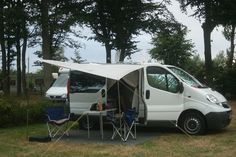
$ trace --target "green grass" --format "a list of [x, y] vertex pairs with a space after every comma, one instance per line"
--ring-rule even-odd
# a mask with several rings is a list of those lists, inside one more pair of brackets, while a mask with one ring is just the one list
[[[202, 136], [192, 136], [191, 138], [181, 133], [172, 131], [160, 131], [157, 136], [142, 144], [135, 145], [121, 144], [104, 144], [92, 143], [84, 144], [73, 142], [63, 141], [43, 143], [33, 142], [28, 142], [26, 135], [26, 127], [15, 127], [0, 129], [0, 157], [46, 157], [62, 157], [66, 156], [75, 157], [102, 157], [106, 156], [121, 157], [188, 157], [223, 157], [230, 157], [235, 156], [236, 152], [236, 116], [234, 115], [231, 123], [229, 127], [223, 130]], [[35, 124], [29, 126], [29, 135], [43, 135], [47, 134], [46, 124]], [[235, 114], [236, 113], [236, 102], [231, 102]]]

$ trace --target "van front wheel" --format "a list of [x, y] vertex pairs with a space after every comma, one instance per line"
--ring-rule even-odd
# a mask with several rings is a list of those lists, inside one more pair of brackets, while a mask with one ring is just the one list
[[181, 128], [187, 133], [191, 135], [201, 135], [205, 133], [206, 129], [206, 125], [205, 121], [203, 117], [200, 113], [194, 112], [188, 112], [190, 113], [186, 113], [183, 117], [181, 123]]

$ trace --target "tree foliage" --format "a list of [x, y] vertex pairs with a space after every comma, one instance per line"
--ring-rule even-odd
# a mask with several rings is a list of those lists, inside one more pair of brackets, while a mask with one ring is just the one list
[[[77, 19], [75, 17], [72, 13], [75, 10], [81, 9], [74, 6], [76, 1], [72, 0], [34, 0], [32, 6], [34, 6], [38, 16], [34, 16], [37, 23], [35, 26], [35, 34], [36, 34], [33, 45], [36, 44], [40, 44], [42, 47], [42, 51], [37, 51], [36, 54], [44, 59], [50, 59], [65, 60], [65, 56], [64, 56], [58, 52], [63, 52], [61, 48], [64, 47], [68, 47], [77, 49], [80, 48], [80, 44], [72, 38], [75, 36], [78, 37], [80, 32], [75, 31], [75, 27], [77, 23]], [[51, 85], [52, 79], [51, 75], [52, 69], [50, 65], [44, 64], [43, 69], [44, 67], [44, 81], [46, 89]]]
[[234, 57], [235, 45], [235, 37], [236, 31], [235, 33], [236, 24], [231, 24], [233, 25], [226, 25], [224, 28], [223, 32], [222, 32], [226, 40], [230, 41], [230, 47], [231, 48], [227, 49], [227, 54], [228, 58], [227, 63], [229, 69], [233, 68], [232, 67]]
[[[80, 44], [74, 37], [80, 37], [80, 32], [76, 32], [76, 28], [84, 26], [91, 28], [94, 36], [89, 37], [105, 45], [108, 63], [111, 59], [111, 50], [116, 50], [121, 52], [120, 61], [123, 61], [125, 57], [137, 51], [135, 38], [143, 32], [154, 34], [153, 43], [155, 47], [151, 52], [154, 58], [162, 59], [168, 64], [172, 64], [186, 68], [191, 67], [189, 70], [193, 69], [199, 76], [202, 71], [202, 62], [199, 61], [199, 56], [192, 56], [193, 52], [193, 45], [191, 41], [185, 39], [187, 29], [177, 24], [173, 16], [165, 6], [169, 4], [170, 0], [82, 0], [18, 0], [11, 1], [7, 0], [0, 0], [0, 38], [2, 65], [2, 69], [1, 74], [4, 87], [4, 93], [8, 93], [10, 83], [10, 79], [9, 75], [14, 62], [16, 59], [18, 86], [18, 92], [25, 91], [25, 73], [26, 67], [25, 60], [27, 48], [40, 45], [43, 49], [37, 52], [37, 56], [47, 59], [66, 60], [64, 53], [64, 48], [67, 47], [75, 49], [75, 57], [74, 62], [80, 62], [82, 61], [78, 51]], [[189, 6], [194, 10], [193, 16], [203, 21], [203, 26], [204, 34], [206, 67], [211, 67], [210, 36], [211, 32], [216, 25], [222, 24], [230, 26], [235, 26], [236, 16], [235, 9], [236, 5], [236, 1], [228, 0], [178, 0], [181, 4], [183, 11]], [[49, 66], [44, 69], [45, 78], [51, 77], [50, 67]], [[231, 46], [230, 50], [233, 51], [232, 36], [232, 32], [227, 34], [227, 38], [231, 40]], [[44, 80], [46, 85], [51, 83], [48, 78]], [[228, 63], [233, 66], [230, 71], [235, 70], [235, 65]], [[232, 53], [230, 53], [229, 60], [232, 60]], [[220, 68], [214, 65], [214, 67]]]
[[[30, 1], [26, 0], [22, 1], [16, 0], [18, 1], [8, 1], [5, 0], [1, 1], [1, 13], [0, 18], [1, 24], [1, 49], [3, 53], [2, 61], [3, 65], [2, 64], [3, 72], [5, 77], [3, 80], [4, 88], [4, 92], [5, 94], [9, 94], [10, 90], [10, 79], [9, 75], [10, 73], [11, 63], [14, 59], [16, 56], [17, 76], [17, 94], [20, 95], [21, 93], [21, 89], [23, 88], [24, 93], [26, 92], [25, 71], [25, 58], [27, 43], [27, 37], [29, 33], [30, 18]], [[22, 82], [23, 86], [22, 88], [21, 85]]]
[[[77, 23], [77, 19], [72, 15], [71, 10], [74, 9], [78, 9], [73, 6], [74, 0], [57, 0], [53, 1], [43, 0], [18, 0], [12, 1], [2, 0], [0, 3], [0, 37], [2, 56], [3, 81], [4, 89], [4, 93], [7, 94], [9, 93], [10, 85], [10, 79], [9, 75], [10, 71], [10, 66], [12, 61], [17, 60], [17, 92], [19, 96], [22, 88], [25, 93], [26, 89], [26, 81], [25, 72], [26, 68], [25, 59], [26, 55], [27, 47], [32, 47], [36, 45], [42, 45], [42, 51], [37, 53], [45, 59], [57, 59], [64, 60], [66, 56], [63, 56], [63, 47], [67, 46], [71, 48], [75, 48], [77, 49], [80, 47], [79, 43], [72, 38], [72, 34], [78, 36], [78, 32], [77, 32], [72, 29]], [[48, 65], [45, 74], [45, 78], [51, 77], [50, 67]], [[45, 82], [46, 85], [51, 83], [49, 79], [46, 79]], [[20, 87], [22, 83], [23, 87]]]
[[75, 63], [82, 63], [86, 61], [85, 59], [84, 61], [80, 55], [79, 51], [75, 50], [74, 54], [75, 56], [75, 58], [71, 58], [71, 60]]
[[171, 30], [164, 30], [161, 32], [157, 33], [155, 37], [152, 39], [152, 43], [154, 46], [154, 48], [150, 50], [150, 54], [152, 58], [159, 60], [163, 60], [164, 64], [168, 64], [175, 65], [180, 67], [184, 67], [194, 52], [193, 47], [194, 49], [194, 46], [191, 40], [187, 40], [186, 38], [187, 28], [182, 26], [178, 24], [176, 24], [175, 29]]
[[193, 10], [194, 13], [191, 15], [201, 20], [205, 20], [202, 22], [209, 22], [213, 24], [213, 25], [224, 24], [234, 24], [236, 21], [236, 20], [234, 17], [236, 13], [235, 9], [236, 3], [234, 0], [176, 0], [180, 2], [182, 11], [186, 11], [188, 6], [189, 7]]
[[95, 40], [104, 44], [106, 49], [106, 54], [107, 62], [110, 63], [111, 61], [111, 50], [113, 49], [120, 50], [121, 54], [120, 61], [123, 61], [126, 56], [130, 56], [136, 49], [135, 41], [132, 40], [135, 35], [139, 35], [141, 30], [148, 31], [146, 32], [156, 30], [160, 28], [162, 23], [166, 20], [173, 20], [173, 17], [169, 11], [168, 11], [163, 3], [168, 1], [159, 1], [154, 3], [152, 0], [145, 1], [141, 0], [132, 1], [128, 0], [90, 0], [88, 1], [82, 1], [81, 3], [87, 3], [84, 7], [83, 20], [86, 25], [91, 28], [95, 36], [91, 38]]
[[236, 1], [228, 0], [177, 0], [180, 2], [182, 10], [185, 11], [187, 7], [191, 7], [195, 13], [191, 16], [194, 16], [200, 20], [203, 20], [202, 26], [203, 30], [204, 40], [204, 46], [205, 62], [205, 66], [207, 74], [208, 82], [211, 82], [212, 78], [212, 67], [211, 46], [211, 33], [215, 27], [216, 25], [223, 24], [232, 24], [236, 22], [235, 15], [236, 17], [236, 13], [235, 9], [236, 5]]
[[190, 57], [185, 66], [183, 67], [184, 69], [195, 77], [202, 82], [205, 83], [205, 77], [206, 75], [204, 65], [204, 60], [201, 59], [199, 54], [194, 54], [194, 55]]

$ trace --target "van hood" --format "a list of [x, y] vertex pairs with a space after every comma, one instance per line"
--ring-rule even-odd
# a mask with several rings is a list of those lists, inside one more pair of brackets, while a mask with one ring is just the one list
[[226, 102], [227, 101], [225, 97], [223, 95], [216, 91], [210, 88], [202, 88], [198, 90], [202, 90], [200, 91], [205, 95], [210, 94], [214, 96], [218, 99], [219, 102]]
[[51, 89], [50, 87], [46, 93], [46, 96], [61, 96], [67, 94], [67, 88], [65, 87], [51, 87]]

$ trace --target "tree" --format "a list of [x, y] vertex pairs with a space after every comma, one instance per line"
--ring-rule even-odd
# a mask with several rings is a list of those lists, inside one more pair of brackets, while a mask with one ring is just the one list
[[[92, 31], [95, 35], [96, 36], [89, 38], [92, 39], [93, 39], [104, 44], [106, 49], [106, 61], [107, 63], [111, 63], [111, 51], [114, 45], [114, 41], [113, 43], [114, 37], [114, 33], [112, 32], [111, 23], [112, 22], [111, 17], [111, 12], [110, 8], [113, 4], [113, 1], [105, 0], [87, 0], [83, 10], [84, 11], [83, 16], [84, 17], [83, 20], [86, 26], [88, 26]], [[85, 2], [82, 1], [81, 3], [85, 3]]]
[[235, 41], [234, 43], [235, 38], [236, 31], [235, 33], [235, 31], [236, 25], [234, 24], [231, 25], [227, 25], [224, 27], [223, 34], [226, 39], [226, 40], [230, 41], [230, 47], [229, 52], [227, 49], [228, 54], [227, 52], [228, 58], [227, 65], [230, 70], [232, 67], [234, 56], [235, 46]]
[[165, 21], [173, 21], [174, 19], [171, 13], [167, 9], [165, 5], [168, 1], [165, 1], [153, 3], [152, 1], [144, 1], [136, 0], [138, 1], [122, 0], [116, 0], [112, 2], [116, 5], [112, 5], [112, 15], [111, 15], [114, 20], [114, 24], [111, 26], [113, 31], [115, 35], [114, 40], [114, 46], [120, 53], [120, 61], [123, 61], [126, 56], [130, 56], [131, 54], [136, 52], [137, 48], [135, 44], [138, 42], [133, 41], [133, 37], [139, 35], [141, 30], [147, 33], [152, 33], [157, 32]]
[[220, 67], [221, 69], [222, 70], [226, 68], [227, 64], [225, 63], [227, 63], [227, 59], [225, 55], [225, 52], [224, 51], [220, 51], [213, 60], [214, 64], [214, 67]]
[[183, 68], [188, 72], [194, 76], [199, 80], [202, 82], [203, 82], [207, 81], [205, 79], [206, 74], [204, 66], [204, 60], [201, 59], [199, 54], [194, 54], [194, 55], [190, 57], [186, 64]]
[[[220, 92], [225, 93], [226, 89], [224, 88], [226, 88], [225, 84], [229, 79], [228, 78], [229, 74], [227, 68], [227, 58], [224, 51], [220, 51], [213, 60], [213, 72], [214, 70], [213, 77], [213, 86], [214, 84], [213, 88], [214, 88]], [[227, 81], [226, 80], [227, 78]]]
[[7, 94], [7, 82], [6, 75], [7, 77], [6, 67], [7, 63], [6, 62], [6, 55], [5, 40], [4, 33], [5, 35], [4, 26], [4, 16], [3, 12], [5, 5], [4, 1], [0, 1], [0, 42], [1, 46], [2, 58], [2, 72], [3, 80], [2, 78], [3, 90], [4, 94]]
[[152, 0], [138, 0], [134, 1], [126, 0], [113, 0], [115, 1], [107, 0], [90, 0], [84, 1], [78, 4], [84, 5], [83, 12], [82, 20], [84, 21], [85, 25], [89, 27], [95, 35], [94, 37], [90, 37], [93, 39], [104, 44], [106, 49], [106, 62], [109, 63], [111, 62], [111, 50], [114, 49], [121, 51], [120, 61], [123, 61], [125, 57], [131, 55], [136, 50], [135, 41], [132, 40], [135, 35], [139, 35], [141, 30], [147, 31], [155, 28], [155, 30], [158, 29], [161, 24], [162, 20], [164, 21], [167, 17], [171, 16], [170, 12], [168, 12], [163, 3], [168, 1], [169, 0], [165, 0], [161, 2], [152, 2]]
[[143, 5], [140, 5], [140, 1], [133, 1], [119, 0], [115, 0], [113, 3], [116, 5], [111, 6], [112, 17], [114, 20], [114, 24], [111, 26], [114, 33], [114, 47], [118, 50], [116, 51], [120, 51], [120, 56], [119, 61], [122, 62], [126, 56], [130, 56], [137, 49], [133, 40], [132, 42], [132, 35], [136, 35], [139, 34], [138, 30], [140, 26], [140, 25], [137, 24], [140, 19], [140, 17], [142, 10]]
[[[22, 91], [22, 82], [24, 85], [24, 93], [26, 89], [25, 73], [25, 69], [21, 69], [24, 67], [25, 68], [25, 56], [26, 51], [27, 39], [25, 36], [27, 34], [26, 25], [26, 17], [24, 5], [24, 1], [17, 1], [16, 4], [12, 3], [13, 9], [14, 9], [13, 14], [15, 17], [15, 18], [12, 24], [13, 28], [15, 24], [16, 29], [14, 30], [16, 34], [15, 36], [17, 60], [17, 95], [20, 96]], [[23, 33], [24, 31], [24, 38], [26, 38], [26, 39], [23, 40], [23, 46], [24, 53], [21, 48], [21, 42], [23, 37]], [[24, 64], [20, 64], [22, 63], [23, 60], [24, 62]], [[22, 75], [23, 77], [24, 80], [22, 80]], [[23, 67], [20, 66], [23, 65]], [[24, 58], [22, 58], [23, 56]], [[23, 75], [22, 73], [23, 71]]]
[[194, 51], [193, 49], [194, 47], [193, 43], [189, 40], [185, 39], [187, 32], [187, 28], [180, 25], [177, 25], [174, 30], [164, 30], [160, 32], [152, 39], [152, 43], [154, 46], [154, 48], [150, 50], [150, 54], [152, 58], [159, 60], [163, 60], [164, 64], [168, 64], [175, 65], [180, 67], [184, 67], [191, 56], [193, 55]]
[[[56, 1], [49, 0], [51, 1], [45, 0], [37, 0], [37, 4], [39, 8], [40, 16], [40, 20], [37, 22], [41, 25], [42, 37], [42, 52], [37, 52], [38, 55], [44, 59], [52, 59], [54, 58], [59, 59], [59, 58], [63, 60], [65, 57], [60, 58], [58, 53], [61, 52], [61, 47], [64, 46], [69, 46], [70, 48], [74, 48], [78, 49], [80, 46], [78, 42], [69, 37], [69, 33], [78, 36], [80, 35], [76, 32], [72, 30], [72, 26], [76, 25], [77, 19], [73, 16], [71, 12], [76, 12], [73, 10], [77, 10], [81, 9], [74, 6], [74, 1], [72, 0], [54, 0]], [[51, 74], [52, 70], [50, 65], [46, 64], [44, 64], [44, 80], [45, 86], [47, 89], [50, 85], [52, 80]]]
[[75, 63], [81, 63], [86, 61], [85, 59], [84, 61], [80, 55], [79, 51], [74, 50], [76, 51], [74, 52], [75, 58], [72, 58], [71, 56], [71, 60]]
[[[10, 67], [15, 55], [16, 55], [17, 77], [17, 95], [21, 95], [21, 88], [22, 90], [21, 84], [24, 84], [23, 89], [25, 93], [26, 88], [25, 75], [25, 57], [27, 42], [27, 38], [26, 34], [28, 33], [27, 24], [26, 24], [28, 19], [26, 6], [29, 6], [27, 0], [22, 0], [24, 1], [17, 0], [19, 1], [3, 1], [4, 5], [5, 5], [3, 9], [2, 16], [2, 23], [3, 29], [2, 33], [3, 37], [1, 41], [2, 41], [2, 46], [4, 43], [5, 51], [6, 55], [1, 59], [6, 61], [6, 69], [5, 80], [6, 78], [5, 84], [6, 88], [4, 92], [5, 94], [9, 94], [10, 90], [10, 76], [9, 78], [10, 72]], [[21, 65], [23, 69], [22, 70], [21, 72]]]
[[205, 65], [208, 83], [212, 81], [212, 68], [211, 47], [211, 33], [216, 26], [220, 24], [231, 24], [236, 22], [235, 16], [236, 16], [235, 8], [236, 6], [236, 1], [228, 0], [177, 0], [180, 2], [182, 10], [185, 11], [188, 6], [190, 6], [193, 10], [194, 8], [194, 14], [191, 16], [194, 16], [200, 20], [203, 20], [202, 26], [203, 30], [204, 42]]
[[205, 61], [205, 65], [209, 80], [210, 80], [210, 75], [212, 68], [211, 47], [211, 33], [217, 24], [213, 18], [214, 16], [213, 9], [215, 6], [215, 0], [211, 1], [212, 0], [178, 0], [181, 4], [181, 8], [185, 11], [186, 11], [186, 7], [189, 6], [192, 8], [196, 8], [195, 9], [193, 16], [194, 16], [200, 19], [201, 18], [205, 19], [204, 20], [203, 24], [202, 24], [204, 40], [204, 47]]
[[[42, 0], [40, 6], [41, 16], [40, 21], [41, 19], [42, 36], [42, 53], [43, 59], [51, 59], [50, 45], [49, 28], [49, 5], [48, 0]], [[44, 63], [43, 69], [44, 83], [44, 84], [47, 90], [48, 87], [50, 87], [50, 84], [52, 80], [51, 75], [51, 66], [48, 64]]]
[[[17, 94], [20, 95], [22, 88], [25, 94], [26, 90], [26, 76], [25, 78], [26, 68], [25, 59], [27, 47], [29, 46], [33, 46], [38, 44], [42, 44], [42, 48], [41, 55], [44, 59], [49, 59], [53, 58], [60, 59], [65, 59], [63, 47], [64, 46], [74, 47], [78, 49], [80, 45], [76, 41], [69, 37], [69, 33], [71, 34], [78, 35], [76, 31], [72, 31], [72, 27], [77, 23], [76, 19], [71, 13], [71, 8], [75, 9], [74, 5], [73, 7], [74, 0], [57, 0], [53, 1], [43, 0], [17, 0], [13, 1], [3, 0], [0, 3], [0, 40], [2, 55], [2, 63], [3, 71], [2, 73], [4, 77], [4, 93], [7, 94], [10, 89], [9, 82], [10, 84], [10, 78], [9, 78], [11, 62], [16, 58], [17, 74]], [[46, 81], [45, 82], [46, 86], [49, 86], [51, 74], [50, 68], [46, 68], [45, 75]], [[47, 65], [45, 66], [51, 67]]]

